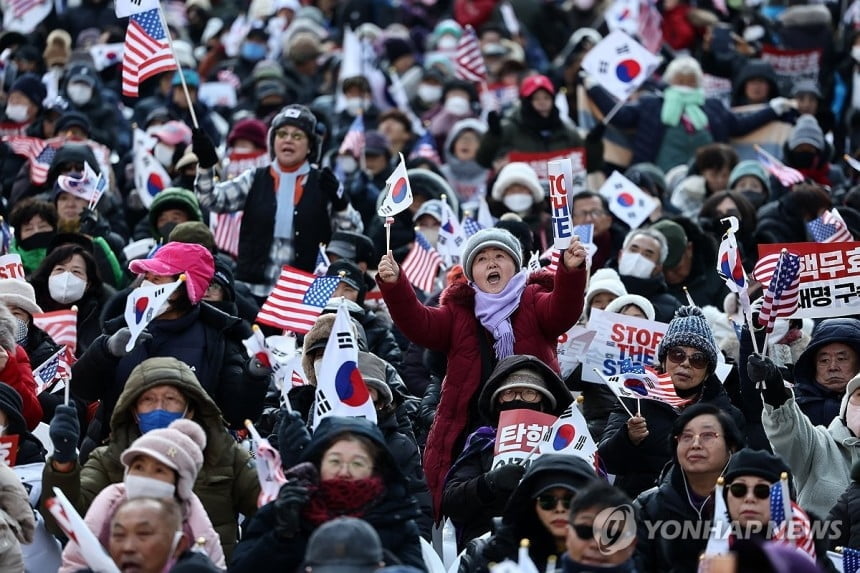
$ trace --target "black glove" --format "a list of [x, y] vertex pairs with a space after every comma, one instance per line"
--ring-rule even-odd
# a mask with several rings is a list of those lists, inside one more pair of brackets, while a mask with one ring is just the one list
[[500, 113], [494, 110], [489, 112], [487, 117], [488, 127], [490, 133], [495, 136], [500, 136], [502, 132], [501, 118]]
[[80, 214], [80, 233], [86, 235], [93, 237], [103, 235], [106, 228], [104, 225], [100, 225], [95, 212], [88, 208], [84, 208]]
[[77, 447], [80, 435], [80, 428], [77, 410], [71, 402], [70, 405], [58, 405], [49, 426], [49, 435], [54, 447], [54, 451], [52, 455], [53, 460], [61, 463], [74, 462], [77, 458]]
[[751, 381], [759, 385], [763, 382], [762, 396], [765, 402], [776, 408], [782, 405], [787, 400], [788, 396], [785, 388], [783, 378], [777, 366], [769, 358], [754, 354], [749, 356], [747, 363], [747, 373]]
[[279, 414], [279, 422], [277, 430], [278, 448], [280, 451], [289, 450], [299, 454], [309, 442], [311, 438], [310, 434], [303, 418], [297, 412], [288, 412], [284, 407]]
[[218, 164], [219, 160], [216, 149], [214, 144], [205, 131], [199, 128], [192, 128], [192, 150], [198, 159], [198, 165], [202, 168], [209, 169]]
[[525, 472], [525, 467], [515, 463], [511, 463], [502, 466], [485, 474], [485, 478], [490, 489], [495, 493], [504, 492], [511, 492], [516, 488]]
[[588, 133], [586, 137], [586, 143], [593, 143], [600, 142], [603, 138], [604, 134], [606, 130], [606, 125], [602, 122], [598, 122]]
[[343, 187], [340, 181], [330, 167], [324, 167], [319, 172], [319, 189], [337, 205], [334, 206], [338, 207], [338, 204], [343, 203], [343, 207], [339, 207], [338, 210], [345, 208], [348, 201], [344, 196]]
[[274, 530], [279, 537], [288, 539], [294, 537], [299, 531], [301, 524], [301, 511], [310, 499], [309, 490], [304, 486], [290, 481], [282, 486], [274, 503], [276, 521]]

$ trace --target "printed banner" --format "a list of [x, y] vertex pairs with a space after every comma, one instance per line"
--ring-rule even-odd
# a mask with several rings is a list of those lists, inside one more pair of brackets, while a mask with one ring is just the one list
[[595, 336], [595, 332], [580, 325], [575, 325], [568, 331], [559, 337], [557, 345], [557, 355], [563, 380], [570, 375], [582, 361]]
[[11, 253], [1, 256], [0, 257], [0, 279], [17, 279], [22, 281], [26, 281], [25, 272], [22, 263], [21, 255], [15, 253]]
[[572, 172], [570, 158], [551, 161], [547, 164], [550, 194], [549, 194], [554, 242], [554, 248], [562, 250], [569, 246], [573, 235], [568, 185]]
[[[539, 452], [535, 451], [557, 418], [553, 415], [524, 409], [501, 411], [497, 431], [492, 469], [511, 463], [528, 463], [536, 458]], [[523, 462], [531, 454], [528, 462]]]
[[820, 49], [808, 50], [787, 50], [778, 48], [772, 45], [763, 45], [761, 58], [772, 65], [776, 73], [781, 94], [790, 94], [794, 85], [799, 81], [804, 80], [818, 81], [822, 54]]
[[653, 366], [657, 365], [657, 348], [667, 329], [667, 324], [615, 313], [608, 312], [598, 309], [593, 309], [586, 329], [595, 331], [594, 339], [585, 355], [583, 363], [582, 380], [599, 384], [603, 382], [593, 370], [598, 369], [606, 378], [620, 373], [620, 360], [630, 360], [632, 365]]
[[797, 318], [820, 318], [846, 316], [860, 313], [860, 242], [826, 243], [802, 242], [804, 243], [759, 244], [759, 259], [772, 255], [778, 255], [782, 248], [800, 255], [800, 278], [798, 311], [791, 316]]
[[546, 189], [549, 185], [548, 162], [565, 159], [571, 159], [573, 178], [569, 191], [574, 194], [585, 189], [586, 183], [586, 157], [584, 148], [571, 148], [564, 150], [541, 152], [531, 152], [511, 151], [508, 155], [509, 162], [523, 162], [529, 164], [535, 171], [541, 183]]

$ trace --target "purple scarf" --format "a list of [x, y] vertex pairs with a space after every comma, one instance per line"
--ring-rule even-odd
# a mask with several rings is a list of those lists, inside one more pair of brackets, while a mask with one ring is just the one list
[[483, 292], [472, 283], [469, 283], [476, 292], [475, 303], [475, 314], [482, 325], [493, 334], [495, 341], [494, 348], [496, 357], [500, 360], [514, 353], [514, 344], [515, 340], [510, 317], [519, 306], [522, 293], [526, 285], [527, 275], [526, 271], [522, 270], [513, 276], [505, 287], [500, 293], [494, 294]]

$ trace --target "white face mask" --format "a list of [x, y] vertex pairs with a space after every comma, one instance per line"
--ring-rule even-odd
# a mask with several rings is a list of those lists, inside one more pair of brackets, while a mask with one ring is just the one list
[[168, 168], [172, 165], [174, 153], [174, 148], [163, 143], [159, 142], [155, 146], [152, 153], [162, 166]]
[[347, 113], [353, 116], [357, 115], [358, 113], [367, 109], [366, 101], [362, 98], [354, 98], [346, 98], [345, 103]]
[[469, 113], [470, 107], [470, 103], [467, 98], [460, 96], [451, 96], [445, 100], [444, 109], [452, 114], [461, 116]]
[[357, 160], [353, 157], [349, 155], [345, 155], [339, 157], [337, 161], [342, 171], [347, 174], [350, 174], [356, 171], [358, 164]]
[[50, 276], [48, 285], [51, 298], [61, 304], [68, 304], [79, 301], [83, 296], [87, 286], [87, 282], [70, 272], [66, 271], [52, 276]]
[[620, 275], [626, 276], [630, 276], [643, 279], [650, 278], [655, 267], [655, 263], [647, 259], [639, 253], [623, 252], [619, 264], [618, 270]]
[[523, 213], [529, 210], [534, 203], [534, 199], [530, 194], [514, 193], [505, 196], [503, 199], [503, 204], [511, 211], [515, 213]]
[[846, 410], [846, 424], [855, 436], [860, 436], [860, 408], [849, 403]]
[[93, 88], [84, 84], [77, 83], [71, 84], [67, 87], [67, 95], [72, 102], [78, 105], [82, 105], [88, 103], [92, 98], [93, 92]]
[[453, 36], [447, 34], [438, 39], [437, 45], [437, 49], [444, 52], [451, 51], [455, 50], [459, 41]]
[[127, 498], [131, 499], [143, 497], [164, 498], [172, 498], [175, 494], [175, 485], [153, 478], [147, 476], [135, 475], [130, 474], [125, 476], [124, 482]]
[[441, 97], [443, 89], [441, 86], [429, 84], [421, 84], [418, 86], [417, 93], [418, 97], [425, 103], [437, 103]]
[[851, 56], [854, 61], [860, 63], [860, 46], [853, 46], [851, 50]]
[[23, 104], [8, 104], [5, 109], [5, 112], [8, 119], [16, 123], [21, 123], [27, 120], [28, 112], [28, 106]]

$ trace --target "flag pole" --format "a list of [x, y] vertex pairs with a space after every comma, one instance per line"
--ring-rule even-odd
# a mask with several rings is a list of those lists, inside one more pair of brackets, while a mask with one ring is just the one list
[[193, 127], [199, 130], [199, 125], [184, 75], [182, 68], [178, 60], [173, 43], [173, 39], [169, 31], [161, 3], [157, 2], [159, 17], [169, 44], [172, 56], [177, 67], [177, 70], [192, 120]]
[[606, 379], [603, 375], [597, 368], [593, 368], [593, 370], [609, 389], [610, 389], [624, 409], [627, 412], [631, 418], [636, 417], [626, 405], [623, 401], [621, 395], [617, 394], [614, 388], [611, 384], [608, 384]]
[[626, 98], [625, 100], [620, 100], [609, 112], [609, 113], [604, 116], [601, 121], [604, 125], [608, 125], [611, 120], [623, 106], [627, 102]]
[[[777, 261], [776, 271], [772, 277], [768, 287], [765, 292], [766, 295], [767, 290], [770, 290], [770, 285], [776, 280], [777, 282], [779, 278], [778, 274], [782, 268], [782, 261], [784, 260], [784, 256], [788, 253], [787, 249], [783, 248]], [[772, 330], [772, 324], [771, 329], [766, 332], [761, 355], [763, 357], [767, 357], [768, 347], [768, 343], [770, 334], [770, 330]], [[773, 320], [777, 318], [772, 316]]]

